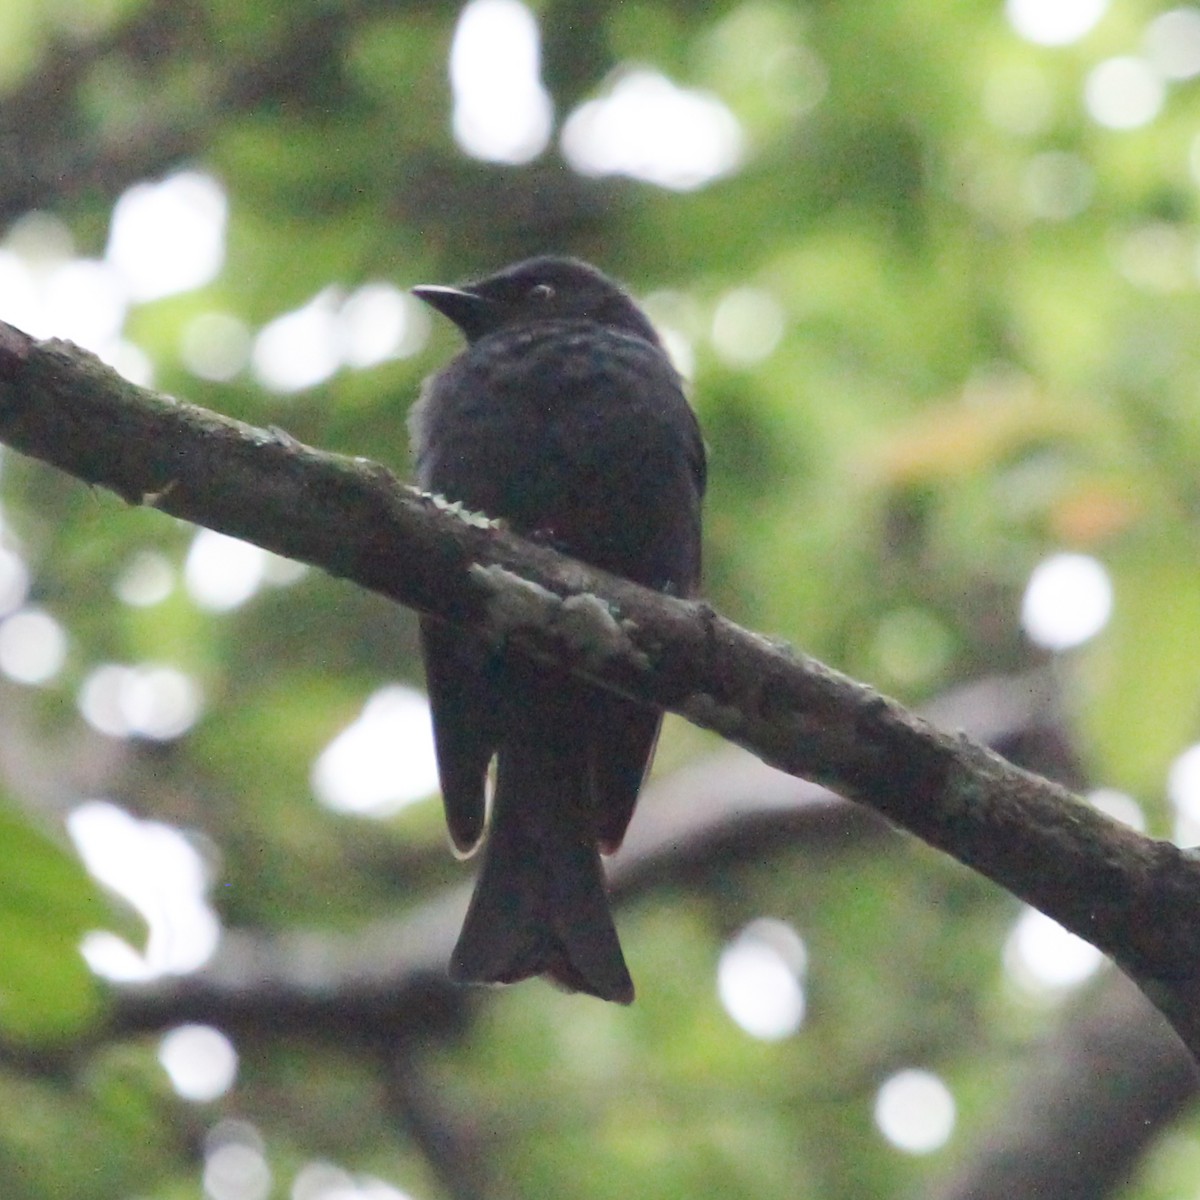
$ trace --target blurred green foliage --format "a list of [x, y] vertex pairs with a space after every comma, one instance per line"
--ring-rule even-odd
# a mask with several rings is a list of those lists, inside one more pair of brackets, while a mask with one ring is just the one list
[[110, 919], [78, 863], [59, 845], [8, 807], [0, 809], [0, 842], [5, 848], [6, 867], [3, 891], [3, 923], [0, 929], [0, 976], [5, 982], [0, 995], [0, 1025], [17, 1041], [33, 1041], [76, 1033], [98, 1014], [98, 989], [77, 950], [83, 935]]
[[[0, 8], [0, 122], [8, 139], [0, 198], [5, 228], [37, 209], [66, 223], [82, 256], [102, 256], [114, 202], [132, 183], [187, 167], [217, 178], [229, 201], [224, 269], [204, 287], [132, 307], [123, 334], [152, 364], [156, 387], [303, 440], [407, 470], [405, 415], [424, 376], [456, 348], [441, 326], [418, 352], [282, 395], [245, 370], [220, 383], [191, 373], [180, 350], [196, 317], [220, 312], [256, 331], [330, 287], [456, 281], [537, 251], [574, 252], [625, 280], [693, 359], [692, 391], [711, 450], [706, 592], [719, 609], [908, 701], [1045, 660], [1020, 631], [1021, 596], [1033, 566], [1060, 549], [1096, 556], [1112, 577], [1115, 612], [1100, 636], [1055, 663], [1088, 779], [1133, 794], [1158, 834], [1172, 830], [1165, 775], [1200, 721], [1200, 463], [1197, 82], [1171, 82], [1159, 113], [1134, 129], [1108, 129], [1089, 116], [1083, 97], [1089, 73], [1108, 57], [1145, 54], [1147, 25], [1168, 5], [1127, 0], [1071, 46], [1037, 46], [1017, 36], [999, 3], [672, 3], [548, 0], [535, 6], [558, 123], [631, 61], [719, 97], [739, 121], [747, 148], [737, 170], [691, 192], [572, 172], [552, 144], [524, 166], [473, 160], [454, 144], [446, 63], [459, 5], [275, 0], [7, 0]], [[66, 666], [45, 685], [0, 690], [9, 723], [42, 766], [5, 754], [0, 822], [0, 1027], [7, 1045], [45, 1045], [47, 1059], [0, 1064], [0, 1194], [15, 1199], [196, 1196], [204, 1134], [227, 1115], [259, 1127], [281, 1199], [304, 1163], [323, 1158], [430, 1200], [449, 1186], [390, 1112], [375, 1067], [354, 1047], [242, 1043], [239, 1084], [208, 1107], [172, 1098], [151, 1037], [107, 1039], [100, 990], [75, 950], [84, 931], [114, 924], [77, 862], [41, 830], [90, 794], [203, 834], [217, 873], [216, 904], [230, 927], [342, 931], [417, 907], [466, 874], [448, 859], [434, 799], [385, 822], [331, 814], [312, 798], [312, 761], [384, 683], [421, 683], [412, 616], [314, 572], [223, 614], [201, 610], [178, 582], [195, 531], [4, 455], [4, 528], [31, 570], [31, 595], [69, 634]], [[531, 984], [481, 1001], [462, 1040], [427, 1047], [415, 1071], [482, 1146], [490, 1172], [523, 1197], [861, 1197], [923, 1195], [986, 1134], [1037, 1037], [1060, 1018], [1056, 1002], [1023, 998], [1001, 961], [1016, 902], [930, 850], [892, 840], [834, 851], [791, 844], [641, 894], [619, 914], [640, 1000], [622, 1012]], [[720, 949], [744, 922], [765, 914], [793, 923], [808, 947], [807, 1019], [791, 1039], [754, 1041], [720, 1007], [715, 980]], [[102, 662], [168, 662], [196, 679], [205, 698], [201, 720], [177, 741], [114, 743], [86, 727], [75, 698]], [[884, 1078], [911, 1064], [939, 1073], [959, 1104], [954, 1137], [928, 1158], [900, 1153], [874, 1127], [871, 1104]], [[1144, 1200], [1193, 1195], [1200, 1133], [1193, 1122], [1164, 1139], [1123, 1196]], [[779, 319], [779, 340], [748, 362], [715, 335], [723, 305], [744, 288]], [[178, 580], [163, 602], [134, 608], [113, 593], [137, 553], [160, 552]], [[715, 749], [708, 736], [672, 723], [659, 756], [664, 773]], [[102, 1044], [76, 1060], [55, 1055], [89, 1028]]]

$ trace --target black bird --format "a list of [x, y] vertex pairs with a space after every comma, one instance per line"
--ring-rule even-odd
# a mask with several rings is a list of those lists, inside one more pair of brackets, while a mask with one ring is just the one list
[[[693, 595], [700, 575], [700, 510], [706, 471], [702, 436], [679, 379], [647, 317], [618, 285], [590, 265], [566, 258], [539, 256], [464, 287], [417, 287], [413, 293], [457, 324], [468, 347], [427, 382], [409, 420], [420, 485], [604, 569], [674, 595]], [[469, 855], [485, 836], [485, 781], [493, 756], [498, 762], [482, 867], [450, 968], [453, 978], [474, 982], [511, 982], [543, 973], [563, 987], [625, 1004], [634, 991], [608, 907], [600, 853], [614, 851], [622, 841], [659, 734], [661, 714], [427, 617], [421, 633], [446, 818], [454, 847]]]

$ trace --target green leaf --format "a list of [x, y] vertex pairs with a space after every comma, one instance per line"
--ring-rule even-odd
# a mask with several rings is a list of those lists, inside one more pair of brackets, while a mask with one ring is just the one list
[[87, 931], [108, 922], [108, 913], [92, 880], [74, 856], [12, 808], [0, 806], [0, 843], [4, 848], [4, 866], [0, 874], [0, 1031], [17, 1039], [33, 1041], [50, 1040], [76, 1032], [97, 1013], [100, 992], [79, 951], [80, 940]]

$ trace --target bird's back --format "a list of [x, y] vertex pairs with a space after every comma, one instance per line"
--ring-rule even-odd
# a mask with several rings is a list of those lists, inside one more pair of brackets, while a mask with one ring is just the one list
[[690, 595], [699, 578], [699, 508], [703, 485], [703, 449], [696, 421], [675, 371], [662, 351], [644, 339], [586, 322], [565, 321], [500, 332], [474, 343], [430, 380], [412, 420], [420, 486], [506, 521], [520, 532], [540, 535], [571, 555], [650, 586]]

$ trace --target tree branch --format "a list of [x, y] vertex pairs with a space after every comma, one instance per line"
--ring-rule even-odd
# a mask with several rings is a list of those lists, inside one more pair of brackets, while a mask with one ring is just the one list
[[1107, 818], [1056, 785], [1018, 768], [964, 736], [941, 732], [889, 699], [780, 643], [741, 629], [703, 604], [665, 596], [595, 570], [509, 533], [491, 521], [405, 487], [379, 465], [313, 450], [279, 431], [265, 431], [133, 386], [84, 351], [57, 341], [39, 343], [9, 326], [0, 326], [0, 441], [118, 495], [312, 564], [428, 614], [463, 625], [641, 701], [669, 709], [738, 743], [787, 773], [813, 780], [866, 805], [1031, 903], [1114, 958], [1162, 1010], [1195, 1055], [1200, 1055], [1200, 861], [1169, 843], [1149, 839]]
[[1142, 1153], [1198, 1096], [1197, 1064], [1186, 1056], [1162, 1020], [1147, 1007], [1128, 982], [1114, 975], [1085, 999], [1074, 1019], [1064, 1022], [1031, 1056], [1015, 1094], [988, 1123], [988, 1132], [949, 1179], [928, 1194], [935, 1200], [1030, 1200], [1050, 1196], [1058, 1200], [1097, 1200], [1110, 1195], [1123, 1195]]

